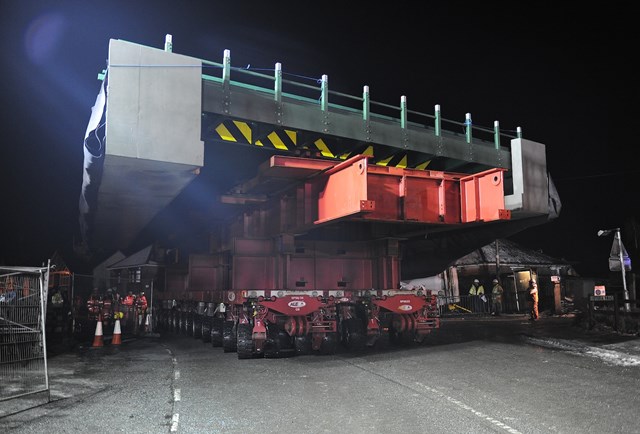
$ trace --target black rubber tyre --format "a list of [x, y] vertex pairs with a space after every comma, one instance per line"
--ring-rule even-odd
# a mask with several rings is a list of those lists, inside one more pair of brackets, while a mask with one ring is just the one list
[[179, 312], [172, 310], [171, 314], [170, 315], [170, 330], [173, 334], [174, 333], [178, 332], [179, 326]]
[[338, 340], [337, 333], [327, 333], [323, 338], [321, 346], [318, 352], [322, 355], [330, 355], [335, 354], [337, 348], [337, 344]]
[[374, 345], [374, 348], [378, 350], [388, 350], [391, 344], [391, 334], [390, 336], [391, 331], [388, 329], [385, 330], [383, 329], [380, 330], [380, 335], [378, 336]]
[[279, 330], [278, 332], [274, 333], [272, 338], [269, 339], [265, 346], [264, 355], [265, 358], [279, 358], [290, 357], [296, 354], [291, 337], [283, 330]]
[[364, 349], [366, 344], [364, 330], [364, 326], [361, 320], [357, 318], [351, 318], [343, 321], [342, 342], [345, 347], [351, 351], [360, 351]]
[[212, 318], [205, 315], [202, 319], [201, 334], [201, 338], [204, 343], [212, 342], [211, 341], [211, 322]]
[[311, 339], [309, 335], [303, 336], [298, 336], [294, 338], [294, 344], [295, 352], [299, 355], [308, 355], [312, 353], [312, 348]]
[[195, 314], [193, 319], [192, 334], [195, 339], [201, 339], [202, 335], [202, 316], [197, 314]]
[[185, 315], [184, 331], [187, 336], [193, 336], [193, 331], [194, 317], [193, 313], [190, 312]]
[[[210, 340], [213, 347], [223, 347], [224, 343], [223, 330], [225, 321], [224, 318], [211, 318]], [[231, 352], [236, 350], [232, 349]]]
[[414, 332], [412, 331], [407, 331], [403, 332], [396, 332], [393, 336], [392, 334], [393, 340], [393, 344], [400, 346], [411, 346], [414, 342], [413, 338]]
[[253, 346], [252, 335], [253, 327], [249, 324], [237, 324], [237, 353], [238, 359], [249, 359], [254, 357], [254, 350]]
[[[222, 329], [223, 341], [223, 348], [224, 352], [237, 352], [237, 334], [236, 323], [233, 321], [224, 321]], [[212, 327], [212, 331], [213, 329], [216, 327]]]
[[178, 333], [181, 334], [185, 334], [186, 332], [186, 314], [185, 312], [181, 312], [179, 313], [178, 326]]

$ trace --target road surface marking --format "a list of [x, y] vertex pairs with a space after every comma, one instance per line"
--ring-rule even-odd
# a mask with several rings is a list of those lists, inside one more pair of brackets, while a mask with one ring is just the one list
[[178, 430], [179, 414], [175, 413], [172, 417], [171, 427], [170, 431], [172, 432], [176, 432]]
[[454, 398], [450, 397], [435, 389], [419, 382], [416, 382], [417, 385], [425, 389], [430, 392], [435, 394], [458, 406], [458, 407], [470, 412], [476, 416], [483, 419], [504, 430], [512, 434], [522, 434], [517, 430], [509, 426], [498, 420], [491, 417]]

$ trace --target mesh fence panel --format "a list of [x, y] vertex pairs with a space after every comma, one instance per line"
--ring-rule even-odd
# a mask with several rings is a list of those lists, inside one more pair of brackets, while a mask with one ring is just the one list
[[42, 302], [47, 296], [48, 268], [0, 267], [0, 402], [19, 397], [49, 390], [46, 355], [46, 346], [44, 321], [46, 304]]

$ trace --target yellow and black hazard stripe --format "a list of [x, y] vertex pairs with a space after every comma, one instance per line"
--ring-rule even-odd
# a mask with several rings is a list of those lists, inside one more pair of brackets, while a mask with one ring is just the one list
[[329, 146], [326, 141], [321, 138], [316, 139], [313, 143], [316, 148], [320, 152], [323, 157], [332, 158], [337, 158], [337, 157], [331, 150]]
[[234, 120], [225, 120], [216, 127], [214, 131], [218, 136], [217, 138], [225, 141], [248, 144], [253, 144], [253, 132], [251, 127], [248, 123]]
[[397, 153], [386, 158], [376, 161], [376, 165], [384, 166], [386, 167], [390, 167], [407, 168], [407, 153]]
[[271, 148], [285, 151], [295, 149], [297, 142], [297, 131], [282, 129], [277, 130], [273, 130], [263, 136], [259, 137], [255, 134], [254, 129], [249, 123], [237, 120], [226, 120], [216, 126], [215, 130], [216, 138], [225, 141], [239, 143]]
[[[359, 145], [347, 150], [326, 138], [320, 137], [306, 142], [305, 149], [313, 146], [323, 157], [344, 160], [355, 155], [365, 155], [371, 157], [372, 162], [379, 166], [405, 168], [412, 168], [420, 170], [425, 170], [431, 161], [405, 151], [393, 152], [393, 148], [387, 146], [366, 144]], [[267, 133], [256, 134], [256, 129], [252, 124], [238, 120], [227, 119], [217, 125], [214, 131], [217, 139], [229, 142], [247, 144], [284, 151], [292, 151], [298, 146], [298, 132], [286, 129], [267, 130]]]
[[357, 154], [368, 155], [376, 165], [386, 167], [409, 168], [425, 171], [431, 160], [424, 156], [419, 156], [414, 153], [409, 153], [404, 151], [393, 153], [385, 157], [375, 158], [384, 153], [388, 153], [389, 149], [384, 149], [388, 147], [375, 147], [372, 145], [365, 145], [348, 152], [338, 154], [337, 157], [343, 160]]
[[[407, 151], [402, 151], [389, 154], [386, 156], [379, 159], [373, 158], [376, 165], [388, 167], [405, 168], [409, 168], [419, 170], [426, 170], [431, 161], [426, 155], [415, 152]], [[382, 155], [382, 151], [377, 153]]]

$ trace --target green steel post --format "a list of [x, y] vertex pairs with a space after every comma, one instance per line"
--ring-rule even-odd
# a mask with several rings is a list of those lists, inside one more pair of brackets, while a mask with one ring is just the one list
[[328, 95], [329, 91], [328, 84], [328, 75], [324, 74], [326, 75], [322, 75], [321, 84], [321, 110], [325, 112], [328, 110]]
[[495, 149], [498, 150], [500, 149], [500, 136], [499, 125], [499, 121], [495, 120], [497, 121], [494, 121], [494, 137]]
[[472, 122], [471, 115], [470, 113], [466, 113], [465, 117], [466, 135], [466, 140], [469, 145], [472, 141]]
[[435, 135], [439, 137], [440, 135], [441, 137], [441, 114], [440, 105], [436, 103], [434, 113], [435, 111], [435, 117], [434, 121], [435, 125], [434, 124], [435, 130]]
[[228, 88], [230, 84], [230, 71], [231, 65], [230, 54], [230, 50], [226, 49], [224, 50], [223, 59], [223, 66], [222, 75], [223, 87]]
[[522, 138], [522, 131], [521, 127], [517, 127], [517, 138]]
[[275, 63], [274, 92], [274, 98], [277, 103], [281, 103], [282, 97], [282, 68], [281, 63]]
[[401, 128], [406, 129], [407, 127], [407, 103], [406, 96], [402, 95], [401, 98], [400, 108], [401, 110]]
[[164, 50], [167, 52], [172, 52], [172, 36], [171, 34], [167, 34], [165, 38], [165, 43]]
[[370, 119], [370, 101], [369, 86], [364, 86], [363, 89], [363, 120], [365, 121], [369, 121]]

